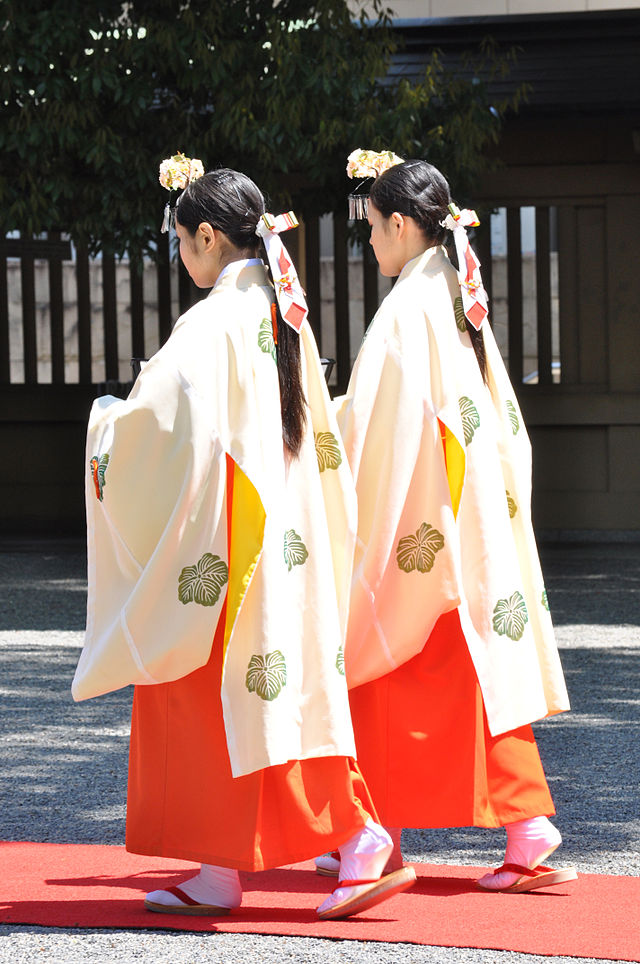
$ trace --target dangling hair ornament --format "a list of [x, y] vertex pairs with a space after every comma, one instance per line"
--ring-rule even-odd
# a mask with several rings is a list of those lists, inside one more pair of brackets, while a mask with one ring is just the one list
[[[403, 163], [403, 159], [391, 151], [376, 152], [358, 148], [349, 155], [346, 171], [349, 178], [375, 178], [393, 166]], [[352, 220], [366, 220], [368, 215], [368, 194], [359, 193], [366, 184], [363, 180], [348, 197], [348, 217]]]
[[[279, 236], [283, 232], [298, 226], [298, 221], [294, 213], [290, 212], [277, 216], [267, 213], [263, 214], [259, 220], [255, 232], [262, 240], [265, 247], [275, 286], [275, 293], [282, 317], [293, 329], [299, 332], [308, 313], [308, 309], [303, 290], [293, 263]], [[273, 325], [275, 329], [274, 336], [277, 342], [277, 326]]]
[[[187, 158], [183, 153], [179, 152], [170, 158], [162, 161], [159, 171], [159, 181], [162, 186], [171, 192], [185, 189], [188, 184], [205, 174], [202, 162], [198, 159]], [[161, 230], [162, 234], [168, 232], [169, 228], [175, 226], [175, 204], [171, 206], [171, 196], [165, 206]]]
[[452, 231], [458, 260], [458, 276], [465, 316], [478, 332], [481, 328], [488, 313], [488, 299], [480, 273], [480, 263], [469, 242], [466, 228], [478, 226], [480, 222], [475, 211], [467, 209], [460, 210], [455, 204], [450, 203], [448, 216], [441, 222], [441, 226]]

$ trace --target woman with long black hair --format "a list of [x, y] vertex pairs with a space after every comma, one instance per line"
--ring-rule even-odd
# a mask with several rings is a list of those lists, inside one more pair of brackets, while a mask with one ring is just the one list
[[[224, 168], [189, 181], [177, 203], [175, 219], [181, 258], [195, 284], [212, 292], [179, 319], [166, 345], [145, 365], [128, 399], [98, 398], [92, 411], [88, 440], [89, 593], [87, 635], [72, 691], [81, 700], [134, 682], [126, 846], [134, 853], [183, 858], [201, 863], [200, 873], [179, 885], [148, 894], [144, 905], [151, 911], [174, 914], [224, 914], [241, 904], [238, 870], [261, 870], [311, 857], [329, 842], [340, 849], [343, 867], [338, 887], [317, 911], [322, 919], [349, 916], [411, 885], [413, 872], [380, 877], [391, 849], [356, 764], [342, 657], [355, 524], [355, 499], [299, 283], [278, 235], [293, 219], [266, 215], [263, 194], [246, 175]], [[276, 294], [258, 255], [262, 239], [276, 271]]]
[[[562, 839], [547, 818], [555, 811], [529, 723], [569, 708], [530, 518], [531, 450], [515, 395], [486, 319], [487, 301], [463, 225], [475, 219], [452, 205], [448, 183], [438, 169], [422, 160], [403, 161], [390, 155], [392, 164], [374, 180], [367, 203], [371, 241], [382, 275], [398, 278], [368, 329], [345, 398], [338, 400], [338, 418], [358, 494], [358, 531], [346, 650], [346, 666], [358, 758], [383, 823], [388, 827], [507, 827], [507, 851], [503, 867], [479, 881], [483, 889], [522, 891], [572, 878], [574, 870], [554, 871], [541, 865]], [[460, 263], [456, 272], [442, 246], [449, 229], [453, 230]], [[320, 872], [336, 871], [340, 859], [328, 856], [318, 859]]]

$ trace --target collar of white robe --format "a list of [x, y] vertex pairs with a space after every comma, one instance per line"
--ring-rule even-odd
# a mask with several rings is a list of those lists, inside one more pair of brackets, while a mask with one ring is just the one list
[[466, 227], [476, 227], [480, 223], [475, 211], [467, 209], [460, 210], [453, 202], [449, 207], [449, 215], [441, 222], [442, 226], [452, 231], [459, 265], [458, 274], [465, 316], [476, 330], [480, 330], [488, 311], [488, 297], [484, 288], [480, 272], [480, 263], [469, 243]]
[[263, 214], [257, 224], [256, 233], [263, 240], [275, 285], [275, 292], [282, 317], [289, 326], [299, 332], [308, 314], [306, 299], [293, 263], [279, 236], [283, 232], [298, 226], [298, 221], [294, 213], [291, 211], [277, 216], [267, 213]]

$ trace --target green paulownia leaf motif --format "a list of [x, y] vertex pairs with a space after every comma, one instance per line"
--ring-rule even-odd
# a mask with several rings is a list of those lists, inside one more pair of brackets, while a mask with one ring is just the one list
[[276, 347], [273, 335], [273, 327], [270, 319], [264, 318], [260, 324], [258, 338], [258, 345], [262, 352], [270, 354], [277, 363]]
[[550, 608], [546, 589], [543, 589], [541, 597], [541, 602], [543, 607], [548, 611], [550, 611]]
[[467, 331], [466, 318], [464, 311], [463, 301], [461, 296], [457, 296], [454, 301], [454, 312], [457, 328], [462, 332]]
[[508, 490], [506, 490], [507, 504], [510, 518], [514, 518], [518, 510], [517, 505], [515, 501], [511, 496]]
[[315, 446], [318, 463], [319, 471], [322, 472], [326, 469], [337, 469], [342, 462], [342, 457], [337, 439], [333, 433], [327, 431], [323, 432], [314, 433]]
[[216, 555], [207, 551], [195, 565], [183, 568], [180, 574], [178, 582], [178, 598], [184, 604], [192, 602], [204, 606], [214, 606], [219, 598], [221, 589], [228, 582], [228, 569], [226, 564]]
[[308, 557], [308, 552], [304, 543], [299, 535], [292, 529], [285, 531], [284, 540], [284, 559], [289, 571], [291, 571], [293, 566], [298, 565], [303, 565]]
[[90, 465], [96, 493], [96, 496], [99, 501], [103, 501], [103, 490], [106, 483], [105, 476], [110, 457], [108, 453], [98, 456], [93, 456], [90, 461]]
[[464, 433], [465, 445], [469, 445], [474, 435], [476, 430], [480, 425], [480, 419], [479, 414], [471, 399], [463, 395], [459, 400], [459, 404]]
[[245, 683], [250, 694], [254, 692], [263, 700], [272, 701], [279, 695], [286, 682], [287, 677], [285, 656], [278, 650], [263, 655], [253, 655], [249, 662]]
[[344, 650], [344, 646], [341, 645], [338, 650], [337, 654], [336, 663], [336, 668], [338, 672], [343, 676], [345, 676]]
[[505, 635], [516, 641], [523, 636], [528, 617], [527, 609], [524, 598], [519, 591], [515, 591], [510, 598], [498, 600], [493, 611], [493, 628], [498, 635]]
[[407, 573], [416, 570], [423, 573], [429, 572], [433, 566], [436, 553], [444, 547], [444, 536], [437, 530], [427, 523], [423, 523], [414, 535], [410, 535], [400, 539], [396, 551], [397, 561], [399, 568]]
[[518, 433], [520, 426], [518, 415], [515, 407], [512, 401], [507, 400], [506, 407], [509, 418], [511, 424], [513, 435], [515, 435]]

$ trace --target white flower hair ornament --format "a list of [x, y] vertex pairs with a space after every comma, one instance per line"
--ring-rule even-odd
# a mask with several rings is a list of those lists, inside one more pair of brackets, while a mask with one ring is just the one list
[[[159, 170], [159, 183], [170, 192], [184, 189], [193, 181], [201, 177], [205, 173], [202, 161], [196, 158], [189, 158], [180, 152], [161, 162]], [[161, 232], [166, 233], [175, 222], [175, 207], [171, 206], [171, 197], [165, 206]]]
[[[348, 156], [346, 172], [350, 178], [376, 178], [393, 166], [403, 163], [403, 159], [390, 150], [378, 152], [357, 148]], [[368, 195], [358, 193], [360, 186], [353, 193], [348, 196], [349, 218], [359, 220], [366, 219], [368, 214]]]
[[475, 211], [467, 209], [461, 210], [452, 202], [449, 206], [449, 213], [441, 223], [444, 228], [452, 231], [458, 260], [458, 276], [465, 316], [477, 331], [479, 331], [488, 313], [488, 297], [480, 273], [480, 263], [469, 242], [466, 228], [479, 226], [480, 222]]
[[[268, 213], [263, 214], [259, 220], [255, 232], [263, 241], [275, 285], [275, 294], [282, 317], [289, 326], [299, 333], [308, 313], [305, 296], [294, 265], [279, 236], [283, 232], [297, 227], [299, 223], [293, 211], [278, 216]], [[273, 321], [274, 339], [277, 344], [277, 329], [274, 317]]]

